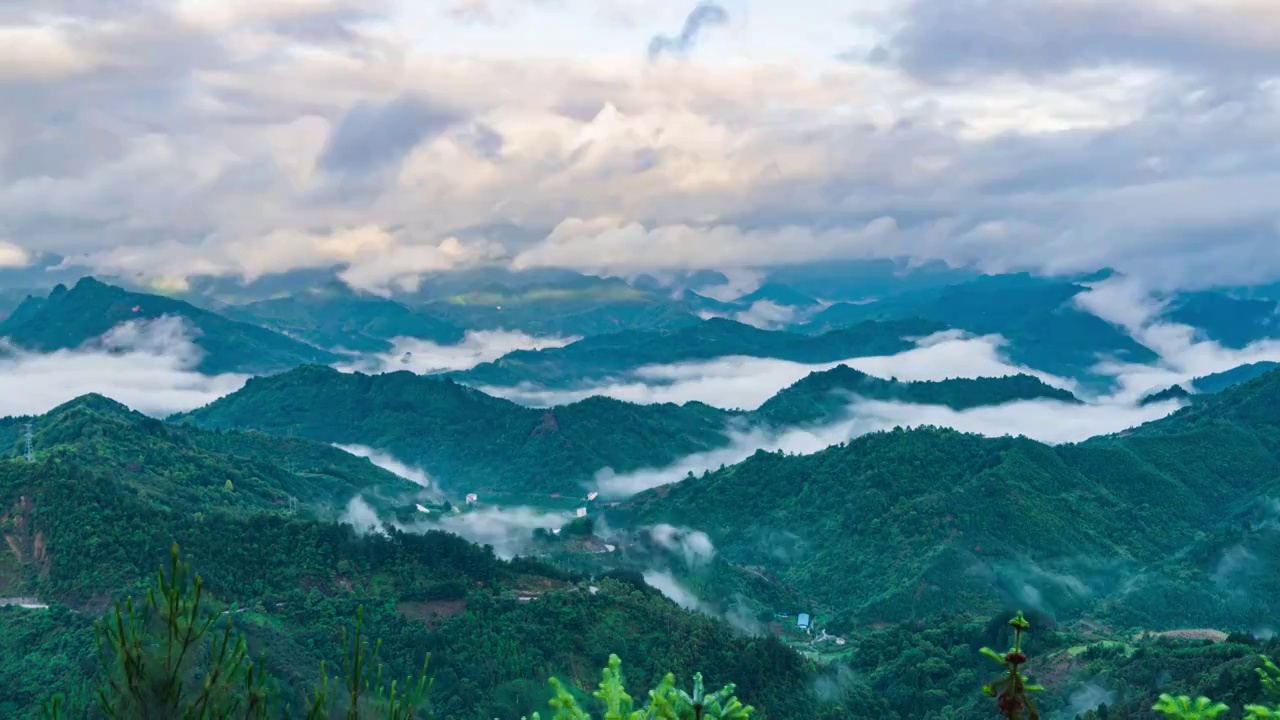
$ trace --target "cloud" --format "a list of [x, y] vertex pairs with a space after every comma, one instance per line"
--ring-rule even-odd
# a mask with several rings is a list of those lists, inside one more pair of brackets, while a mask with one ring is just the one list
[[706, 533], [686, 528], [678, 528], [665, 523], [640, 529], [648, 532], [649, 537], [659, 545], [668, 550], [680, 554], [689, 568], [697, 568], [705, 566], [715, 555], [714, 545]]
[[580, 339], [575, 337], [544, 336], [536, 337], [517, 331], [494, 330], [490, 331], [467, 331], [462, 341], [455, 345], [443, 345], [415, 338], [394, 338], [392, 351], [338, 367], [344, 371], [383, 372], [405, 370], [424, 375], [471, 369], [480, 364], [490, 362], [517, 350], [534, 350], [563, 347]]
[[24, 248], [12, 242], [6, 240], [0, 239], [0, 268], [16, 268], [25, 267], [31, 264], [31, 254]]
[[1071, 390], [1077, 389], [1074, 382], [1011, 363], [1002, 354], [1003, 339], [997, 336], [974, 337], [958, 331], [946, 331], [919, 340], [916, 348], [890, 356], [860, 357], [822, 364], [806, 364], [774, 359], [732, 356], [706, 361], [641, 367], [631, 372], [627, 378], [570, 390], [549, 390], [527, 386], [505, 387], [481, 386], [483, 392], [535, 406], [563, 405], [598, 394], [641, 404], [696, 401], [727, 409], [754, 410], [778, 392], [814, 372], [828, 370], [842, 364], [878, 377], [912, 381], [937, 381], [952, 378], [996, 377], [1031, 373], [1053, 386]]
[[532, 543], [532, 531], [539, 528], [552, 529], [562, 527], [568, 520], [559, 513], [551, 513], [527, 507], [504, 508], [500, 510], [494, 507], [482, 507], [461, 513], [447, 514], [441, 517], [434, 523], [439, 529], [456, 534], [474, 543], [492, 546], [499, 557], [507, 559], [526, 553]]
[[997, 73], [1060, 73], [1086, 68], [1133, 65], [1203, 72], [1238, 73], [1272, 75], [1280, 59], [1280, 23], [1275, 22], [1274, 5], [1267, 0], [1182, 0], [1174, 4], [1163, 0], [1133, 0], [1121, 4], [1096, 0], [961, 0], [940, 4], [923, 0], [910, 1], [889, 46], [899, 62], [914, 73], [928, 77]]
[[708, 28], [727, 25], [730, 20], [729, 12], [717, 3], [705, 1], [699, 3], [688, 15], [680, 32], [677, 36], [660, 35], [654, 36], [649, 43], [648, 54], [650, 60], [654, 60], [664, 54], [683, 56], [695, 47], [702, 33]]
[[359, 457], [367, 458], [375, 465], [426, 489], [434, 491], [439, 496], [439, 489], [432, 481], [429, 475], [420, 468], [408, 465], [401, 462], [388, 453], [361, 445], [347, 445], [335, 444], [336, 447]]
[[[653, 62], [626, 49], [650, 39], [642, 26], [601, 21], [616, 6], [635, 9], [635, 21], [654, 16], [653, 2], [555, 2], [556, 22], [464, 24], [441, 21], [442, 3], [271, 0], [266, 2], [94, 3], [61, 1], [6, 5], [0, 51], [0, 213], [3, 237], [35, 254], [53, 251], [102, 270], [183, 279], [195, 274], [235, 275], [269, 267], [351, 263], [352, 282], [379, 289], [414, 282], [424, 271], [465, 267], [477, 257], [601, 269], [728, 268], [840, 258], [915, 256], [996, 269], [1076, 271], [1111, 265], [1163, 288], [1271, 281], [1280, 276], [1274, 190], [1280, 170], [1272, 136], [1280, 115], [1280, 88], [1274, 79], [1275, 27], [1267, 0], [1118, 3], [1072, 0], [881, 4], [850, 17], [826, 3], [752, 6], [752, 25], [770, 32], [727, 36], [695, 63]], [[690, 46], [723, 15], [696, 9], [684, 36]], [[520, 240], [500, 249], [484, 228], [511, 227]], [[384, 245], [368, 246], [350, 233], [371, 227], [388, 236]], [[858, 62], [879, 45], [889, 55], [881, 63]], [[853, 45], [855, 62], [831, 59]], [[368, 154], [345, 150], [363, 136]], [[659, 12], [689, 10], [671, 0]], [[449, 253], [450, 238], [469, 250]]]
[[361, 534], [372, 533], [385, 534], [384, 523], [378, 516], [376, 511], [360, 495], [356, 495], [348, 503], [346, 508], [339, 518], [339, 522], [351, 525]]
[[42, 354], [29, 352], [4, 343], [0, 367], [0, 415], [30, 415], [44, 413], [56, 406], [88, 393], [99, 393], [149, 415], [163, 416], [200, 407], [239, 389], [248, 377], [234, 374], [207, 376], [195, 371], [202, 351], [191, 342], [187, 327], [181, 318], [166, 316], [150, 321], [132, 321], [118, 326], [97, 341], [83, 348]]
[[384, 103], [358, 102], [345, 113], [334, 128], [318, 159], [319, 167], [328, 172], [350, 176], [362, 176], [389, 168], [397, 169], [411, 150], [426, 139], [438, 135], [462, 119], [457, 113], [437, 105], [422, 96], [405, 94]]
[[0, 85], [7, 83], [36, 82], [58, 80], [90, 71], [96, 63], [96, 59], [86, 53], [64, 29], [50, 26], [0, 26]]
[[1137, 279], [1118, 277], [1093, 285], [1089, 291], [1076, 296], [1074, 301], [1077, 306], [1123, 329], [1135, 340], [1155, 352], [1160, 358], [1155, 365], [1140, 365], [1111, 361], [1102, 362], [1096, 370], [1116, 377], [1117, 387], [1115, 393], [1117, 399], [1135, 401], [1149, 393], [1194, 379], [1260, 361], [1280, 361], [1280, 339], [1260, 339], [1238, 350], [1227, 348], [1216, 342], [1205, 338], [1201, 332], [1191, 326], [1169, 322], [1161, 317], [1166, 305]]
[[669, 571], [649, 570], [643, 573], [644, 580], [649, 585], [660, 591], [663, 595], [678, 605], [688, 610], [699, 611], [705, 610], [705, 606], [699, 599], [696, 594], [678, 582]]

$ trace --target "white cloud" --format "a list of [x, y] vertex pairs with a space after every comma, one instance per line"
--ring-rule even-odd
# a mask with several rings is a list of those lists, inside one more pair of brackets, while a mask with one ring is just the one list
[[398, 476], [414, 483], [439, 495], [439, 488], [435, 486], [428, 474], [420, 468], [403, 463], [388, 453], [361, 445], [347, 445], [335, 444], [336, 447], [359, 457], [368, 458], [373, 464]]
[[527, 386], [506, 387], [482, 386], [484, 392], [534, 406], [562, 405], [598, 394], [642, 404], [697, 401], [727, 409], [754, 410], [781, 390], [813, 372], [828, 370], [842, 364], [882, 378], [894, 377], [904, 381], [921, 381], [1031, 374], [1056, 387], [1075, 389], [1074, 382], [1010, 363], [1000, 352], [1004, 341], [997, 336], [972, 337], [956, 331], [946, 331], [919, 340], [916, 348], [890, 356], [862, 357], [822, 364], [804, 364], [774, 359], [732, 356], [702, 362], [640, 367], [632, 372], [630, 379], [569, 390], [549, 390]]
[[97, 61], [85, 51], [64, 28], [56, 26], [10, 26], [0, 25], [0, 87], [7, 83], [54, 81], [90, 71]]
[[1161, 319], [1164, 304], [1149, 292], [1140, 281], [1130, 278], [1115, 278], [1094, 285], [1089, 291], [1076, 296], [1075, 301], [1079, 307], [1123, 329], [1135, 340], [1155, 352], [1160, 358], [1155, 365], [1141, 365], [1109, 361], [1101, 363], [1097, 369], [1105, 374], [1116, 376], [1116, 398], [1135, 402], [1146, 394], [1200, 377], [1263, 361], [1280, 361], [1280, 339], [1260, 339], [1239, 350], [1227, 348], [1205, 337], [1195, 328]]
[[24, 248], [12, 242], [0, 238], [0, 267], [8, 268], [21, 267], [25, 267], [29, 265], [31, 261], [30, 253]]
[[462, 342], [455, 345], [444, 345], [413, 338], [397, 338], [393, 340], [394, 349], [390, 352], [363, 359], [337, 368], [344, 371], [385, 372], [408, 370], [417, 374], [433, 374], [470, 369], [480, 364], [490, 362], [516, 350], [536, 350], [562, 347], [574, 342], [579, 338], [547, 337], [535, 337], [519, 331], [467, 331]]
[[699, 611], [706, 609], [694, 592], [678, 582], [669, 571], [648, 570], [643, 573], [643, 577], [646, 583], [658, 590], [666, 597], [678, 605], [688, 610]]
[[526, 507], [505, 508], [501, 510], [493, 507], [482, 507], [460, 513], [443, 515], [435, 524], [441, 529], [456, 534], [474, 543], [493, 546], [497, 556], [507, 559], [527, 552], [532, 540], [532, 531], [539, 528], [550, 529], [562, 527], [568, 520], [561, 515]]
[[654, 541], [666, 549], [680, 554], [688, 567], [695, 568], [703, 566], [715, 556], [715, 548], [708, 535], [704, 532], [685, 528], [678, 528], [668, 524], [658, 524], [640, 529], [647, 530]]
[[149, 415], [163, 416], [200, 407], [239, 389], [248, 377], [239, 375], [207, 376], [195, 371], [202, 352], [190, 340], [181, 318], [163, 317], [152, 321], [134, 321], [120, 325], [104, 336], [101, 341], [85, 348], [41, 354], [28, 352], [11, 346], [4, 348], [8, 356], [0, 359], [0, 415], [20, 415], [39, 414], [87, 393], [99, 393]]

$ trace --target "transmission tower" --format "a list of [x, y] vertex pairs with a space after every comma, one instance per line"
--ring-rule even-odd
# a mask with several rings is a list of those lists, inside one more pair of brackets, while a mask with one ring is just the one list
[[33, 447], [33, 428], [32, 423], [29, 422], [25, 424], [25, 446], [24, 459], [28, 462], [33, 462], [34, 458]]

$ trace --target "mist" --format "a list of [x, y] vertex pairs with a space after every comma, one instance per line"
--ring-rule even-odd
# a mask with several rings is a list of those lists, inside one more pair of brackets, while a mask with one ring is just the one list
[[334, 366], [345, 372], [381, 373], [405, 370], [424, 375], [471, 369], [477, 365], [493, 361], [516, 350], [535, 350], [563, 347], [581, 338], [552, 336], [536, 337], [519, 331], [486, 330], [482, 331], [466, 331], [463, 341], [455, 345], [445, 345], [414, 338], [396, 338], [392, 340], [394, 349], [388, 353], [378, 354]]
[[743, 461], [759, 450], [805, 455], [811, 454], [868, 433], [901, 427], [940, 426], [991, 437], [1022, 435], [1049, 444], [1078, 442], [1100, 434], [1116, 433], [1143, 423], [1159, 419], [1179, 409], [1180, 403], [1171, 401], [1138, 406], [1116, 402], [1085, 404], [1046, 400], [1020, 401], [959, 411], [947, 407], [866, 400], [854, 397], [843, 416], [833, 422], [811, 426], [783, 428], [757, 426], [731, 430], [729, 446], [687, 456], [665, 467], [642, 469], [621, 475], [605, 468], [593, 477], [593, 487], [606, 497], [619, 498], [682, 480], [691, 473], [695, 476]]
[[996, 377], [1023, 374], [1034, 375], [1053, 387], [1076, 390], [1076, 382], [1010, 363], [1003, 354], [1004, 339], [999, 336], [974, 336], [955, 331], [946, 331], [921, 339], [915, 348], [890, 356], [857, 357], [829, 363], [807, 364], [775, 359], [740, 356], [728, 356], [706, 361], [641, 367], [631, 372], [631, 379], [593, 385], [572, 390], [550, 390], [524, 385], [513, 387], [480, 386], [483, 392], [535, 407], [546, 407], [571, 403], [597, 395], [643, 404], [700, 402], [726, 409], [754, 410], [778, 392], [814, 372], [826, 371], [843, 364], [875, 376], [910, 381], [936, 381], [954, 378]]
[[388, 453], [361, 445], [350, 445], [334, 444], [334, 446], [351, 454], [368, 459], [375, 465], [396, 475], [431, 491], [435, 496], [440, 497], [440, 490], [432, 481], [429, 475], [422, 469], [401, 462]]
[[1258, 340], [1239, 350], [1224, 347], [1219, 343], [1205, 338], [1199, 330], [1191, 326], [1167, 321], [1161, 317], [1166, 305], [1146, 290], [1137, 280], [1116, 277], [1093, 285], [1089, 291], [1076, 296], [1076, 306], [1122, 329], [1132, 338], [1158, 355], [1160, 360], [1154, 365], [1142, 365], [1109, 360], [1102, 361], [1095, 370], [1116, 377], [1115, 399], [1135, 402], [1150, 393], [1200, 377], [1229, 370], [1241, 365], [1263, 361], [1280, 361], [1280, 339], [1272, 338]]
[[643, 573], [643, 577], [646, 583], [658, 590], [666, 597], [683, 608], [694, 611], [706, 611], [705, 606], [693, 592], [679, 583], [673, 575], [667, 571], [650, 570]]
[[205, 375], [196, 370], [203, 351], [192, 342], [188, 326], [181, 317], [165, 316], [152, 320], [136, 320], [121, 324], [96, 341], [78, 349], [35, 353], [15, 347], [4, 338], [0, 341], [0, 415], [37, 415], [87, 393], [98, 393], [145, 414], [160, 417], [202, 406], [241, 388], [249, 376], [239, 374]]

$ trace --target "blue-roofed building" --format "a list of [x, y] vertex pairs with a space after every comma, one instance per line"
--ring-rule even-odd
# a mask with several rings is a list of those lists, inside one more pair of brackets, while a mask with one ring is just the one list
[[806, 629], [810, 629], [810, 617], [808, 613], [800, 613], [798, 616], [797, 624], [799, 628]]

